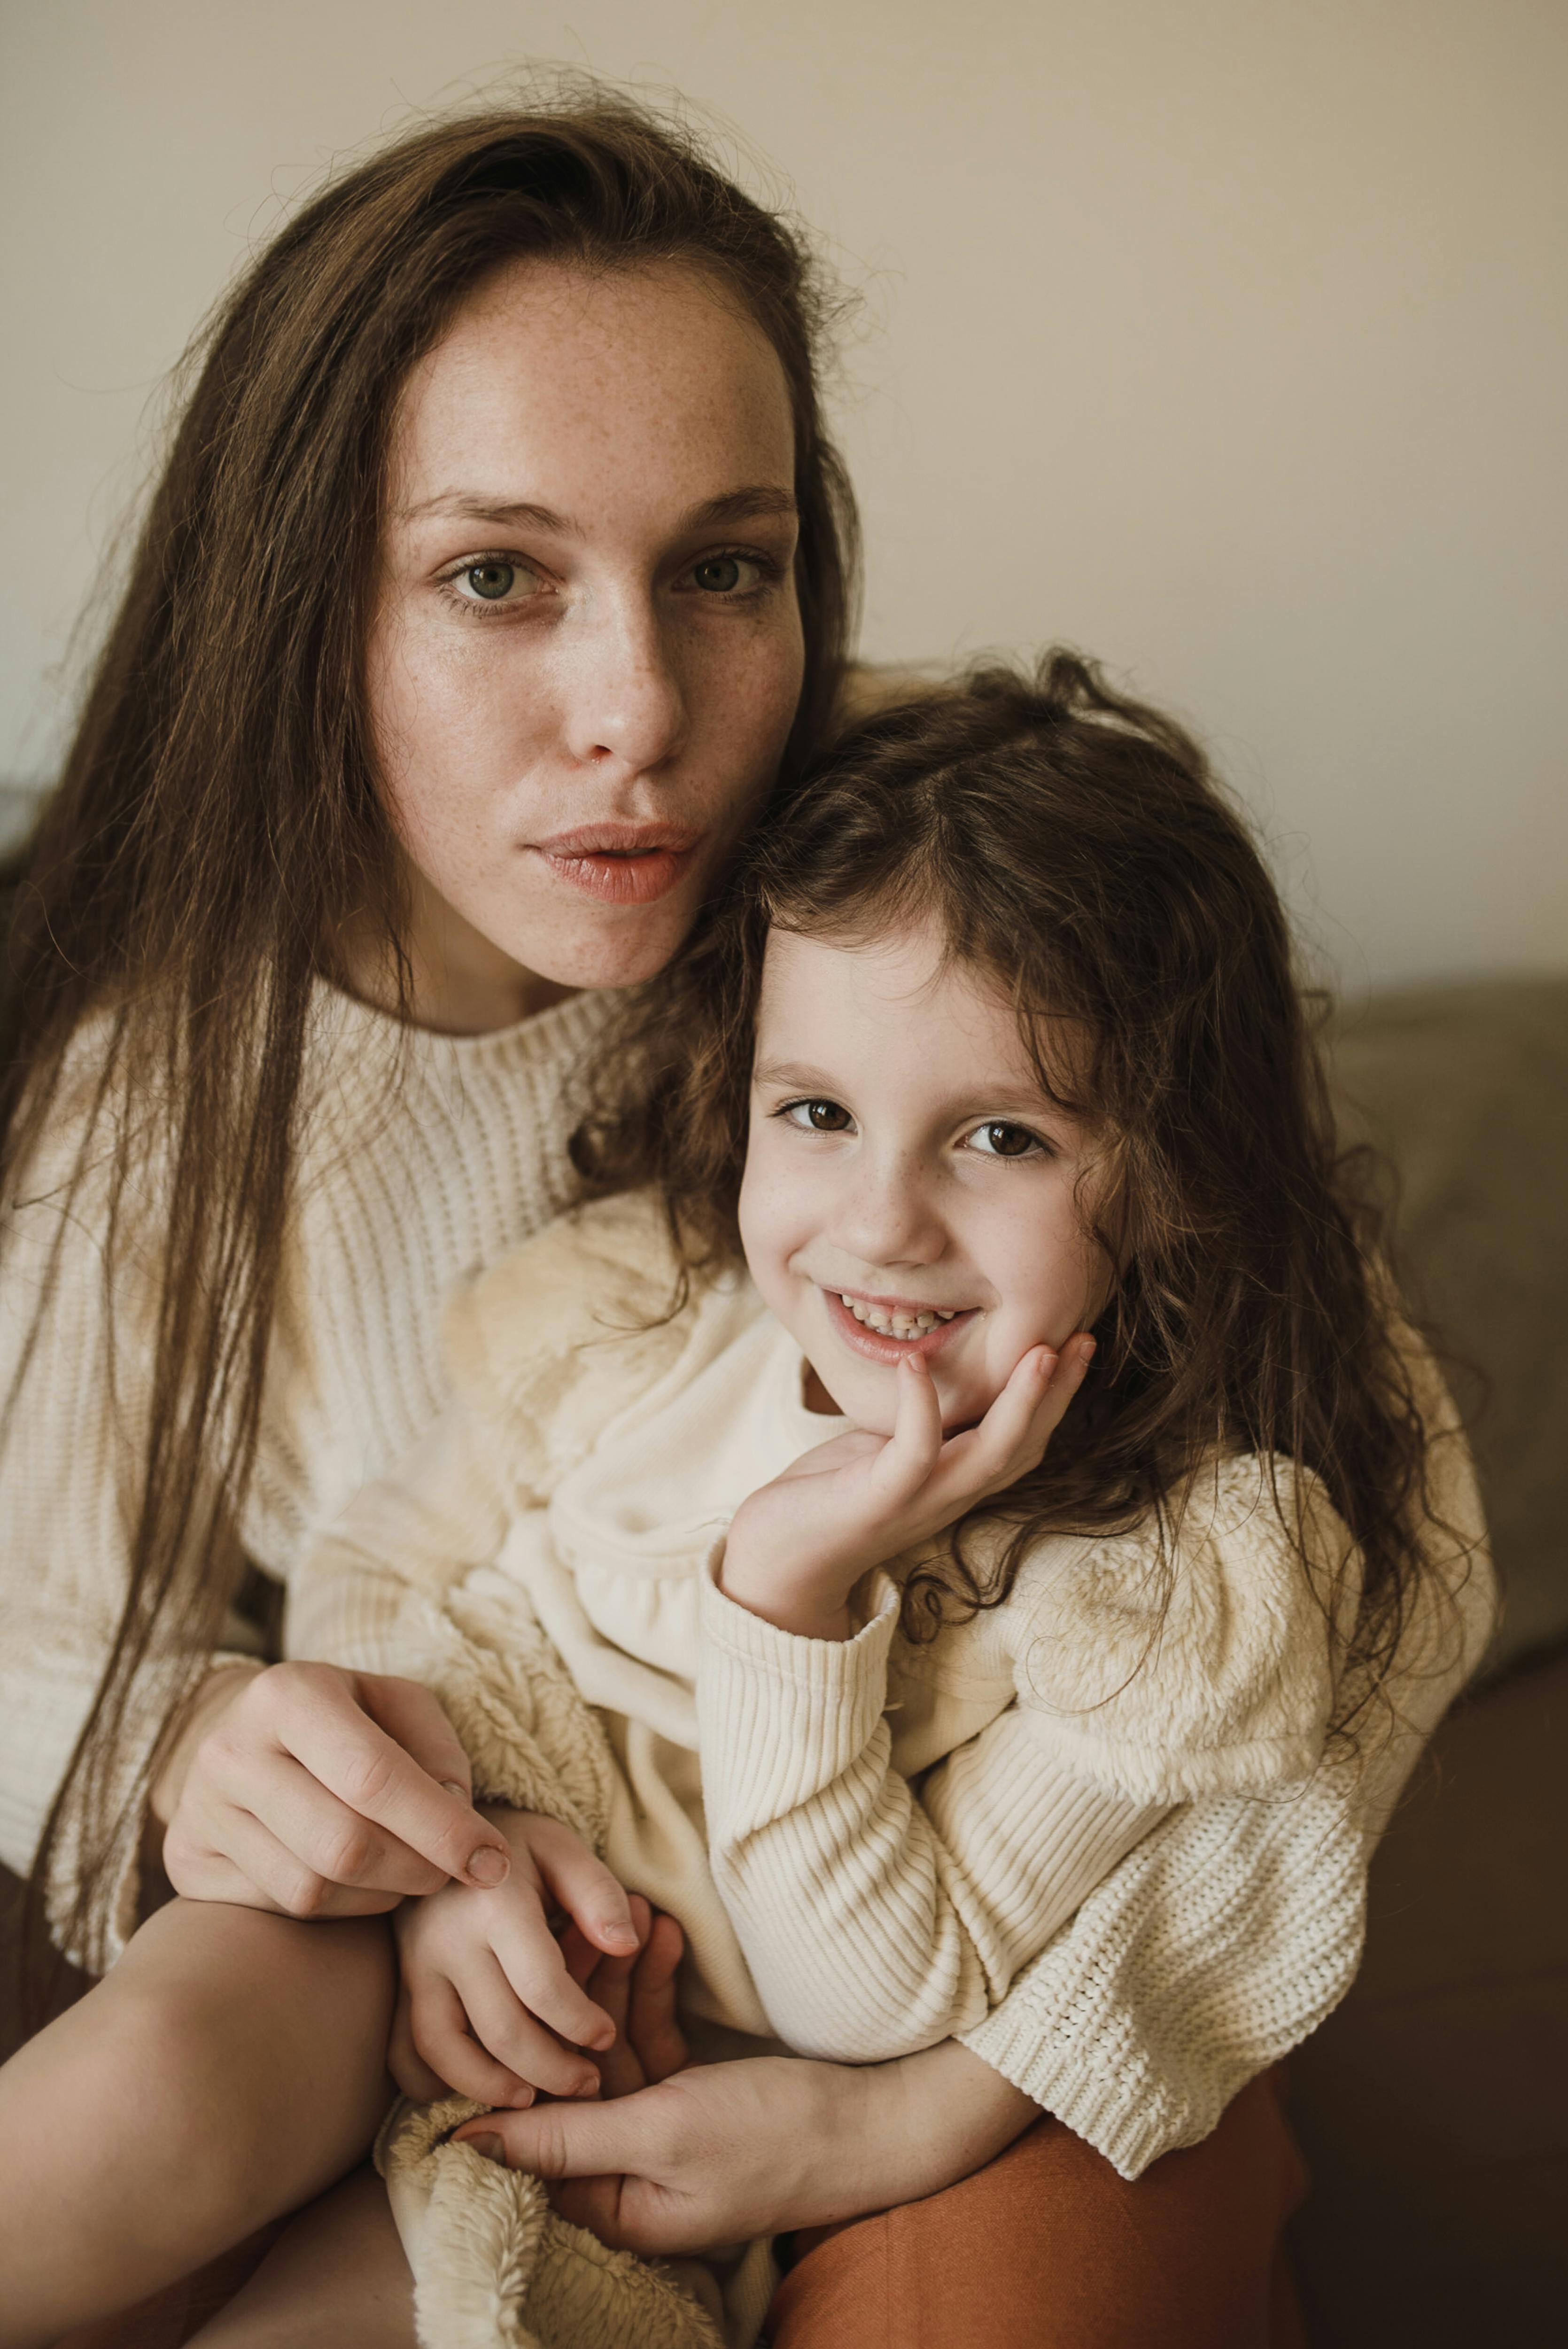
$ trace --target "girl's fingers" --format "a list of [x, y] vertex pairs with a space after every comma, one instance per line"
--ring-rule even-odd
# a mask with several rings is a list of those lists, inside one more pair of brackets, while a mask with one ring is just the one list
[[452, 2085], [438, 2075], [419, 2054], [413, 2036], [410, 1997], [406, 1982], [399, 1991], [387, 2047], [387, 2068], [401, 2093], [418, 2102], [437, 2101]]
[[940, 1402], [927, 1365], [918, 1357], [906, 1357], [898, 1364], [894, 1425], [892, 1434], [873, 1462], [872, 1478], [884, 1498], [892, 1501], [910, 1498], [929, 1477], [941, 1454], [944, 1441]]
[[1096, 1340], [1087, 1332], [1078, 1332], [1066, 1343], [1026, 1432], [1026, 1447], [1032, 1454], [1031, 1464], [1040, 1457], [1048, 1440], [1061, 1423], [1084, 1380], [1096, 1350]]
[[634, 1954], [641, 1944], [627, 1894], [616, 1878], [570, 1829], [541, 1817], [533, 1823], [529, 1834], [529, 1848], [541, 1876], [558, 1903], [591, 1943], [609, 1955]]
[[[409, 2000], [408, 2033], [416, 2062], [434, 2078], [480, 2103], [524, 2110], [533, 2100], [534, 2089], [528, 2080], [497, 2058], [473, 2036], [462, 1999], [451, 1982], [438, 1976], [422, 1978]], [[408, 2086], [395, 2064], [392, 2073], [407, 2094], [421, 2093]]]
[[[578, 2048], [600, 2050], [613, 2044], [616, 2025], [612, 2016], [580, 1987], [568, 1970], [560, 1946], [541, 1911], [532, 1916], [512, 1916], [494, 1927], [491, 1946], [494, 1957], [517, 1999], [552, 2033]], [[635, 1956], [634, 1941], [626, 1958]]]
[[577, 2048], [563, 2046], [521, 1999], [494, 1952], [483, 1950], [473, 1952], [471, 1962], [466, 1961], [459, 1991], [472, 2033], [486, 2051], [521, 2080], [559, 2098], [598, 2094], [599, 2073]]

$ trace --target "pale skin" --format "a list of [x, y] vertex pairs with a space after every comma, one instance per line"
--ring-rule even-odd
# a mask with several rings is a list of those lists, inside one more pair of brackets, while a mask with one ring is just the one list
[[[496, 1030], [574, 988], [631, 983], [667, 961], [775, 771], [801, 687], [791, 425], [782, 370], [762, 336], [699, 277], [676, 266], [584, 280], [554, 264], [517, 264], [467, 303], [405, 388], [397, 417], [366, 670], [389, 809], [408, 864], [414, 1019], [452, 1033]], [[422, 1690], [317, 1665], [213, 1675], [164, 1751], [149, 1829], [176, 1893], [103, 1982], [0, 2072], [0, 2345], [26, 2349], [130, 2302], [315, 2194], [360, 2158], [383, 2108], [395, 1965], [382, 1916], [407, 1895], [504, 1880], [513, 1863], [506, 1832], [471, 1808], [468, 1766], [438, 1705]], [[591, 2111], [620, 2118], [615, 2139], [573, 2133], [591, 2106], [557, 2104], [541, 2166], [593, 2181], [571, 2190], [609, 2237], [653, 2251], [808, 2223], [928, 2192], [990, 2158], [1037, 2110], [983, 2064], [951, 2044], [876, 2075], [818, 2064], [728, 2065], [659, 2077], [667, 2046], [657, 2032], [647, 2086]], [[407, 2338], [408, 2283], [384, 2204], [346, 2189], [343, 2258], [354, 2314], [330, 2333], [338, 2344]], [[579, 1930], [605, 1961], [629, 1963], [625, 1895], [603, 1873], [580, 1878]], [[304, 2340], [263, 2278], [259, 2317], [236, 2303], [230, 2338]], [[334, 943], [364, 994], [385, 995], [389, 976], [371, 944], [348, 935]], [[628, 868], [665, 859], [647, 889]], [[332, 2199], [311, 2220], [319, 2248]]]

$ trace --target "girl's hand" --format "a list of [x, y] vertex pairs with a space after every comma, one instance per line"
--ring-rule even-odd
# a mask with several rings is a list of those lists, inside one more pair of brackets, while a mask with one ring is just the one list
[[429, 1894], [451, 1878], [480, 1887], [503, 1882], [511, 1863], [505, 1837], [471, 1808], [469, 1761], [438, 1700], [416, 1682], [315, 1663], [284, 1663], [257, 1671], [239, 1665], [213, 1673], [197, 1695], [159, 1771], [150, 1799], [153, 1820], [165, 1828], [161, 1862], [174, 1890], [188, 1898], [263, 1908], [303, 1919], [383, 1913], [408, 1895]]
[[561, 2183], [551, 2198], [562, 2215], [612, 2246], [655, 2257], [700, 2253], [784, 2230], [830, 2223], [926, 2197], [982, 2167], [1039, 2116], [1039, 2107], [971, 2052], [950, 2041], [897, 2063], [860, 2068], [791, 2058], [760, 2058], [696, 2066], [612, 2103], [548, 2103], [477, 2116], [455, 2133], [491, 2158]]
[[642, 1940], [627, 1896], [614, 1878], [570, 1828], [540, 1815], [498, 1810], [493, 1815], [511, 1847], [512, 1868], [506, 1882], [491, 1891], [454, 1884], [399, 1909], [395, 1925], [404, 1978], [388, 2054], [389, 2068], [404, 2093], [427, 2101], [450, 2088], [491, 2106], [526, 2106], [540, 2089], [562, 2098], [599, 2094], [601, 2075], [582, 2050], [609, 2051], [625, 2017], [593, 2002], [574, 1975], [549, 1920], [562, 1910], [587, 1948], [634, 1963]]
[[1057, 1355], [1043, 1345], [1028, 1350], [979, 1424], [944, 1440], [936, 1391], [923, 1359], [911, 1356], [899, 1364], [895, 1427], [887, 1439], [855, 1430], [807, 1453], [770, 1484], [750, 1495], [737, 1513], [726, 1546], [719, 1587], [739, 1604], [786, 1630], [828, 1639], [848, 1637], [847, 1595], [865, 1571], [935, 1536], [978, 1502], [1003, 1490], [1037, 1464], [1088, 1370], [1096, 1341], [1078, 1332]]

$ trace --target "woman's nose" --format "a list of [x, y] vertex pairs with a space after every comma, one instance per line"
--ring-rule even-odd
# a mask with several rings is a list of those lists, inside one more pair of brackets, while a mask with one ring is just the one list
[[628, 600], [606, 598], [584, 614], [571, 645], [565, 679], [565, 728], [568, 748], [576, 761], [594, 766], [609, 761], [633, 776], [659, 768], [679, 750], [686, 730], [686, 709], [681, 682], [655, 612]]

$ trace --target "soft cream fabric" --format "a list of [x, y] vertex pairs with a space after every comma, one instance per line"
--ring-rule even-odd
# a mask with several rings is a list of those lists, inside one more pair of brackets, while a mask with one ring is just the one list
[[[572, 1075], [603, 1026], [610, 999], [583, 995], [497, 1036], [460, 1040], [408, 1030], [323, 986], [315, 999], [298, 1198], [266, 1386], [256, 1475], [242, 1532], [251, 1557], [286, 1582], [311, 1533], [435, 1420], [446, 1398], [438, 1317], [449, 1287], [550, 1220], [568, 1195]], [[125, 1578], [127, 1499], [144, 1438], [151, 1269], [132, 1246], [116, 1267], [113, 1365], [117, 1410], [107, 1402], [111, 1360], [101, 1252], [108, 1138], [62, 1231], [63, 1188], [85, 1128], [101, 1063], [102, 1029], [88, 1026], [74, 1046], [65, 1093], [39, 1153], [7, 1198], [0, 1276], [0, 1400], [9, 1392], [57, 1237], [56, 1286], [0, 1456], [0, 1860], [24, 1874], [96, 1687], [119, 1613]], [[119, 1783], [130, 1787], [161, 1725], [173, 1677], [168, 1658], [155, 1658], [139, 1679], [121, 1740]], [[128, 1799], [112, 1870], [99, 1887], [113, 1955], [135, 1921], [139, 1813]], [[50, 1905], [58, 1913], [71, 1887], [72, 1850], [59, 1852]], [[156, 1174], [143, 1174], [136, 1195], [149, 1227], [156, 1229]]]
[[[679, 1915], [694, 1948], [693, 2006], [707, 2021], [862, 2059], [954, 2030], [1135, 2175], [1162, 2150], [1204, 2134], [1235, 2087], [1309, 2030], [1347, 1986], [1359, 1951], [1366, 1857], [1388, 1800], [1483, 1636], [1491, 1584], [1480, 1553], [1453, 1619], [1412, 1623], [1398, 1712], [1368, 1723], [1367, 1767], [1318, 1765], [1331, 1695], [1323, 1608], [1282, 1538], [1258, 1463], [1231, 1462], [1188, 1502], [1169, 1610], [1158, 1620], [1149, 1540], [1047, 1542], [1007, 1604], [922, 1651], [893, 1640], [889, 1591], [873, 1588], [861, 1636], [841, 1650], [789, 1638], [728, 1605], [700, 1568], [743, 1493], [832, 1427], [800, 1405], [799, 1357], [740, 1278], [720, 1281], [680, 1313], [645, 1326], [671, 1289], [655, 1216], [626, 1200], [593, 1210], [518, 1252], [457, 1302], [449, 1323], [455, 1406], [400, 1472], [355, 1502], [294, 1584], [297, 1649], [381, 1669], [429, 1672], [433, 1632], [500, 1645], [544, 1631], [603, 1721], [617, 1768], [603, 1847], [626, 1880]], [[1480, 1535], [1461, 1443], [1441, 1436], [1433, 1454], [1437, 1497], [1465, 1550]], [[1310, 1484], [1304, 1495], [1326, 1573], [1340, 1563], [1344, 1532]], [[1424, 1368], [1432, 1428], [1443, 1425], [1442, 1392]]]

